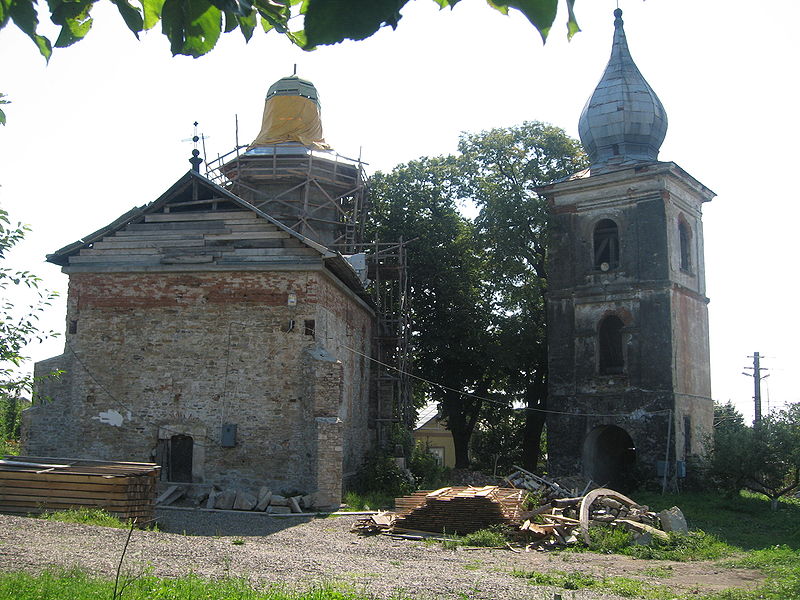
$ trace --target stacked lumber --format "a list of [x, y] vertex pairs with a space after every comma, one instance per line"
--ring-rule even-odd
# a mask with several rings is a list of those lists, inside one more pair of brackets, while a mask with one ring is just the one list
[[139, 523], [152, 521], [157, 480], [160, 467], [152, 463], [121, 462], [22, 456], [6, 456], [0, 460], [0, 512], [19, 514], [37, 514], [49, 511], [82, 508], [101, 508], [122, 519], [135, 519]]
[[398, 512], [392, 530], [396, 532], [416, 532], [468, 534], [495, 525], [507, 525], [514, 526], [521, 516], [524, 491], [495, 486], [469, 487], [448, 487], [433, 491], [423, 491], [395, 500], [395, 505]]

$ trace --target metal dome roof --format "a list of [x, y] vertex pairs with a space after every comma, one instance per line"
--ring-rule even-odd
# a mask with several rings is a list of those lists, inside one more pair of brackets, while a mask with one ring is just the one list
[[600, 81], [583, 109], [579, 122], [579, 136], [591, 161], [592, 168], [604, 167], [634, 162], [651, 162], [657, 160], [660, 147], [665, 137], [667, 128], [667, 116], [663, 106], [655, 93], [638, 70], [629, 52], [623, 26], [621, 9], [615, 9], [615, 29], [611, 57]]
[[319, 107], [319, 95], [314, 85], [308, 80], [302, 79], [295, 75], [282, 78], [271, 85], [268, 90], [266, 97], [267, 100], [276, 95], [288, 95], [301, 96], [309, 99], [315, 102]]

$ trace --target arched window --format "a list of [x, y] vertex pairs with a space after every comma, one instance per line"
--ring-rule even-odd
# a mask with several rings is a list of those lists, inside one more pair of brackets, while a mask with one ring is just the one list
[[593, 236], [594, 260], [594, 268], [602, 271], [606, 271], [619, 267], [619, 236], [617, 224], [613, 220], [607, 219], [603, 219], [596, 224]]
[[599, 334], [598, 344], [599, 352], [599, 372], [602, 374], [618, 374], [623, 372], [624, 368], [623, 340], [622, 331], [624, 324], [619, 317], [612, 315], [606, 317], [600, 322], [598, 334]]
[[680, 248], [680, 268], [684, 271], [691, 272], [692, 268], [691, 243], [692, 235], [691, 229], [688, 224], [682, 219], [680, 219], [678, 224]]

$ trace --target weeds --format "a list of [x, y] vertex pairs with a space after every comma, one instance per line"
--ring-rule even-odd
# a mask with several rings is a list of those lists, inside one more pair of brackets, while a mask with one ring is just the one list
[[347, 507], [342, 510], [350, 511], [388, 510], [394, 508], [394, 497], [388, 494], [384, 494], [375, 492], [364, 493], [360, 493], [353, 491], [349, 491], [345, 494], [344, 501]]
[[461, 539], [462, 545], [476, 547], [504, 547], [508, 542], [508, 538], [506, 533], [502, 528], [494, 527], [479, 530], [465, 536]]
[[130, 527], [128, 523], [109, 513], [102, 509], [96, 508], [81, 508], [41, 513], [38, 517], [45, 520], [67, 523], [74, 523], [124, 529]]

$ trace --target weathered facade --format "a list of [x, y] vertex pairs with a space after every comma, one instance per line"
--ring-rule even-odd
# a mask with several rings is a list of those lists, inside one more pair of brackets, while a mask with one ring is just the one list
[[[279, 493], [314, 494], [315, 506], [339, 506], [343, 482], [357, 470], [375, 440], [375, 408], [370, 398], [370, 363], [375, 312], [355, 270], [341, 254], [299, 233], [233, 193], [191, 170], [156, 201], [131, 211], [103, 229], [47, 257], [69, 275], [65, 354], [36, 364], [37, 375], [63, 369], [62, 377], [45, 381], [41, 392], [50, 399], [27, 410], [24, 417], [23, 445], [28, 454], [138, 461], [154, 460], [163, 466], [163, 480], [253, 489], [265, 485]], [[283, 171], [274, 185], [289, 189], [298, 183]], [[308, 153], [294, 144], [298, 160]]]
[[548, 274], [548, 327], [550, 408], [555, 412], [548, 417], [549, 460], [553, 474], [584, 473], [598, 483], [624, 488], [639, 479], [666, 472], [669, 478], [682, 475], [686, 458], [701, 453], [705, 437], [712, 431], [713, 409], [710, 387], [708, 326], [701, 207], [715, 195], [673, 162], [658, 162], [658, 152], [666, 131], [666, 113], [629, 56], [620, 11], [616, 11], [614, 47], [606, 72], [581, 117], [579, 132], [592, 162], [590, 170], [541, 189], [551, 205], [553, 228]]

